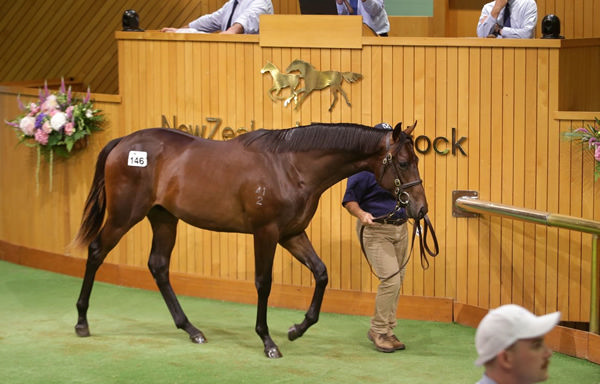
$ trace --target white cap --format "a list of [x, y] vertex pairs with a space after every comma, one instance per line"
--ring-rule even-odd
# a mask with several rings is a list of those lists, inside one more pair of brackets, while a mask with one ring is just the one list
[[560, 312], [556, 312], [541, 316], [537, 316], [520, 306], [513, 304], [508, 304], [489, 311], [480, 323], [477, 329], [475, 337], [475, 344], [479, 356], [475, 362], [475, 365], [480, 366], [496, 357], [496, 355], [516, 342], [517, 340], [535, 338], [544, 335], [550, 331], [558, 324], [560, 317]]

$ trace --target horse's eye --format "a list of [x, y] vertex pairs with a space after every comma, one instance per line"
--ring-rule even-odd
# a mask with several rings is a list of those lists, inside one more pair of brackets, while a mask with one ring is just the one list
[[407, 162], [399, 162], [399, 166], [402, 168], [404, 168], [408, 167], [409, 163]]

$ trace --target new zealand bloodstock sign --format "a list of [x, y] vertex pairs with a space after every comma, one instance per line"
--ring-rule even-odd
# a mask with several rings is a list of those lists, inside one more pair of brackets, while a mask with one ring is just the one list
[[[206, 117], [207, 124], [198, 125], [186, 124], [178, 124], [177, 120], [177, 116], [173, 116], [172, 123], [168, 120], [166, 116], [161, 115], [162, 128], [172, 128], [187, 132], [193, 135], [209, 139], [218, 139], [227, 140], [235, 137], [240, 134], [256, 130], [254, 120], [251, 121], [248, 128], [243, 127], [236, 129], [224, 125], [222, 119], [218, 117]], [[419, 153], [426, 155], [432, 152], [442, 156], [446, 156], [450, 153], [455, 156], [459, 154], [467, 156], [463, 146], [468, 138], [458, 136], [457, 128], [452, 128], [450, 138], [439, 136], [432, 139], [429, 136], [421, 135], [415, 138], [415, 150]]]

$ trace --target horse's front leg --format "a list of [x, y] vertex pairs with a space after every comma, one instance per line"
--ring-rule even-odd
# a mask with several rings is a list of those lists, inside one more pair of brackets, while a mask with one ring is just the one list
[[305, 232], [288, 239], [280, 244], [291, 253], [294, 257], [311, 270], [315, 279], [315, 288], [310, 306], [302, 323], [293, 325], [288, 332], [288, 338], [293, 341], [304, 334], [308, 328], [318, 321], [321, 306], [324, 294], [328, 281], [327, 269], [316, 253]]
[[255, 284], [258, 296], [256, 325], [255, 330], [263, 342], [265, 355], [270, 358], [279, 358], [283, 356], [270, 336], [267, 321], [267, 317], [268, 299], [270, 294], [272, 283], [272, 274], [273, 262], [277, 241], [277, 231], [264, 229], [254, 234], [255, 262]]

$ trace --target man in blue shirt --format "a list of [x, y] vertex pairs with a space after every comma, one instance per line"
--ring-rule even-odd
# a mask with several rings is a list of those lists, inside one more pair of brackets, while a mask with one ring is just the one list
[[229, 0], [219, 9], [213, 13], [204, 15], [188, 24], [185, 28], [162, 28], [162, 32], [189, 33], [205, 33], [218, 32], [226, 34], [259, 34], [259, 17], [263, 14], [274, 14], [273, 7], [271, 0]]
[[533, 38], [537, 21], [537, 6], [535, 0], [495, 0], [484, 5], [480, 17], [477, 27], [477, 33], [478, 37], [513, 38]]
[[373, 30], [378, 36], [388, 36], [390, 29], [390, 25], [387, 13], [384, 6], [384, 0], [336, 0], [337, 11], [339, 15], [361, 15], [363, 19], [363, 23]]
[[[392, 352], [405, 349], [405, 345], [396, 337], [393, 331], [397, 324], [396, 315], [399, 295], [405, 272], [405, 265], [408, 258], [407, 250], [408, 246], [407, 215], [404, 209], [396, 211], [396, 201], [392, 194], [378, 185], [372, 172], [362, 171], [348, 178], [346, 191], [342, 203], [349, 213], [357, 218], [357, 232], [367, 259], [374, 273], [380, 281], [376, 295], [374, 313], [367, 336], [374, 344], [377, 350], [383, 352]], [[388, 124], [385, 129], [393, 129]]]

